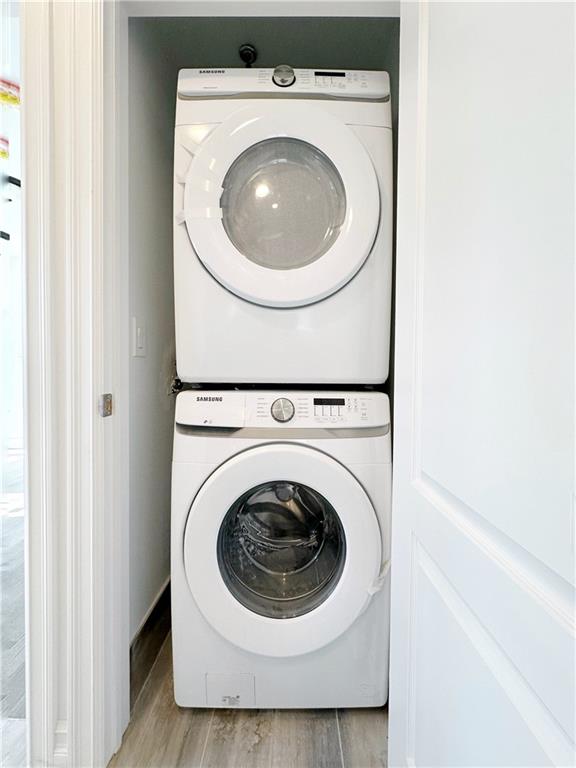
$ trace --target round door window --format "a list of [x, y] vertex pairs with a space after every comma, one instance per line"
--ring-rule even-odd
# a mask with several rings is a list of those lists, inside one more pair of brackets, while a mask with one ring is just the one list
[[323, 496], [308, 486], [293, 482], [275, 481], [257, 486], [244, 494], [234, 503], [225, 516], [218, 535], [217, 550], [219, 568], [227, 588], [242, 605], [259, 615], [282, 619], [295, 617], [310, 612], [326, 600], [340, 579], [346, 556], [346, 545], [343, 527], [335, 510]]
[[340, 174], [329, 158], [317, 148], [302, 140], [290, 138], [271, 138], [258, 143], [245, 150], [231, 165], [222, 183], [223, 191], [220, 202], [223, 225], [228, 237], [239, 252], [249, 260], [264, 267], [277, 270], [288, 270], [303, 267], [317, 260], [329, 250], [338, 237], [346, 216], [346, 194]]

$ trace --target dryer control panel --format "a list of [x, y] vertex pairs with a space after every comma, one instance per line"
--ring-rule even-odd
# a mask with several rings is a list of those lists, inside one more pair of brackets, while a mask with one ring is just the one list
[[183, 425], [210, 428], [297, 428], [301, 429], [326, 428], [343, 428], [347, 429], [384, 427], [390, 424], [389, 400], [385, 394], [377, 392], [247, 391], [211, 391], [189, 390], [179, 393], [176, 403], [176, 423]]
[[200, 99], [212, 97], [249, 97], [262, 95], [275, 96], [300, 95], [308, 97], [338, 98], [387, 101], [390, 97], [390, 82], [388, 73], [383, 71], [303, 69], [293, 68], [288, 65], [281, 64], [275, 68], [262, 68], [184, 69], [179, 72], [178, 83], [178, 94], [179, 98]]

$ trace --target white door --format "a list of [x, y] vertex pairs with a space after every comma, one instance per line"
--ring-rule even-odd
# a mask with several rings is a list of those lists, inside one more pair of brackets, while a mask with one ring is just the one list
[[184, 560], [190, 591], [208, 623], [233, 644], [257, 654], [280, 657], [294, 656], [316, 650], [337, 638], [356, 620], [378, 588], [384, 550], [375, 511], [361, 484], [339, 462], [314, 448], [277, 442], [245, 450], [224, 463], [206, 480], [191, 504], [184, 535]]
[[365, 148], [346, 124], [314, 105], [262, 100], [262, 107], [241, 107], [197, 145], [189, 139], [188, 126], [178, 126], [175, 144], [183, 146], [194, 155], [181, 179], [185, 184], [183, 212], [176, 212], [177, 221], [185, 221], [192, 246], [205, 267], [222, 285], [248, 301], [271, 307], [290, 307], [306, 305], [327, 297], [345, 285], [358, 271], [370, 253], [377, 232], [380, 210], [378, 182], [371, 160]]
[[401, 82], [398, 210], [396, 371], [390, 720], [390, 766], [530, 766], [574, 764], [574, 449], [574, 338], [573, 334], [574, 240], [574, 7], [570, 3], [403, 3], [401, 23]]

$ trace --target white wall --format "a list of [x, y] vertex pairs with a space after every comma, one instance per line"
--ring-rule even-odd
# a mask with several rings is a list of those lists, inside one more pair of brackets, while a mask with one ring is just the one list
[[130, 303], [128, 322], [134, 317], [146, 327], [146, 357], [130, 357], [130, 621], [131, 637], [136, 632], [169, 575], [170, 480], [174, 397], [168, 394], [175, 356], [174, 345], [171, 203], [174, 79], [168, 60], [158, 47], [152, 30], [141, 26], [130, 30], [129, 75], [129, 247]]
[[129, 245], [130, 319], [135, 316], [146, 325], [148, 350], [147, 357], [130, 359], [130, 626], [133, 637], [169, 575], [170, 465], [174, 398], [167, 395], [174, 354], [172, 258], [172, 151], [176, 83], [178, 70], [184, 67], [230, 67], [242, 65], [237, 52], [240, 44], [251, 41], [259, 51], [258, 65], [270, 67], [283, 62], [299, 67], [386, 69], [391, 75], [393, 118], [397, 116], [399, 19], [272, 18], [132, 18], [129, 23], [129, 153]]

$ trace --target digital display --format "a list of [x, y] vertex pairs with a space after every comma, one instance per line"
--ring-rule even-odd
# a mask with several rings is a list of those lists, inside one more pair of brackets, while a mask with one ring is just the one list
[[322, 405], [331, 406], [329, 405], [338, 406], [345, 406], [345, 398], [314, 398], [314, 405], [324, 406]]
[[336, 77], [345, 77], [347, 73], [343, 72], [319, 71], [315, 71], [315, 76]]

